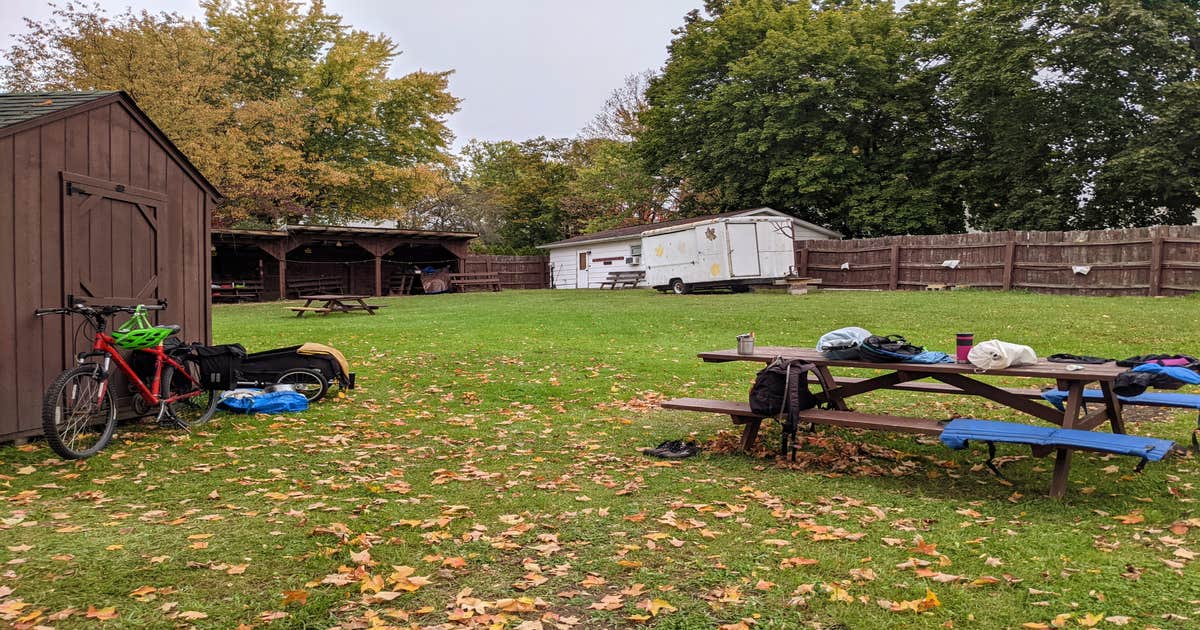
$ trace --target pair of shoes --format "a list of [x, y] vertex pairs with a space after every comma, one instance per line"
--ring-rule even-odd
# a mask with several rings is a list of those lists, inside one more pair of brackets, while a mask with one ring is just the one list
[[686, 443], [680, 440], [672, 440], [664, 442], [652, 449], [648, 448], [641, 451], [645, 454], [666, 459], [681, 459], [695, 455], [701, 450], [693, 440]]

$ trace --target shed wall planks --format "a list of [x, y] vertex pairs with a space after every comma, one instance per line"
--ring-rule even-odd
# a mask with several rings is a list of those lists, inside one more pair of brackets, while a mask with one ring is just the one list
[[[0, 129], [0, 355], [11, 359], [0, 363], [0, 441], [41, 433], [40, 409], [44, 389], [58, 372], [70, 365], [75, 351], [73, 333], [80, 320], [58, 317], [34, 318], [34, 308], [64, 305], [70, 266], [79, 261], [105, 261], [91, 266], [96, 285], [109, 287], [115, 297], [134, 297], [150, 270], [159, 273], [157, 295], [169, 298], [168, 309], [158, 316], [162, 322], [182, 324], [184, 341], [211, 340], [208, 240], [210, 217], [217, 195], [126, 97], [115, 94], [58, 114]], [[93, 205], [94, 218], [69, 235], [64, 226], [65, 191], [63, 173], [76, 173], [131, 189], [143, 189], [166, 195], [166, 201], [152, 209], [164, 244], [158, 257], [153, 244], [153, 231], [144, 220], [133, 220], [137, 208], [125, 202], [102, 199]]]

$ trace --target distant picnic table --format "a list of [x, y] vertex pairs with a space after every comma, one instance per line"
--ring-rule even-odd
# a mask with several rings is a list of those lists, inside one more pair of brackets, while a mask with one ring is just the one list
[[[374, 305], [366, 303], [366, 299], [372, 296], [362, 295], [319, 294], [300, 296], [307, 301], [301, 307], [288, 307], [300, 317], [309, 312], [327, 315], [331, 312], [343, 312], [364, 311], [373, 316], [376, 309], [382, 308], [382, 305]], [[312, 306], [318, 302], [324, 302], [319, 306]]]
[[[1047, 422], [1069, 429], [1091, 430], [1108, 422], [1114, 434], [1125, 434], [1121, 402], [1112, 389], [1113, 381], [1126, 369], [1112, 364], [1084, 365], [1068, 371], [1066, 364], [1040, 360], [1035, 364], [986, 371], [988, 376], [1026, 377], [1053, 381], [1068, 394], [1062, 410], [1040, 402], [1040, 390], [1003, 388], [981, 381], [974, 365], [953, 363], [925, 364], [830, 360], [815, 349], [790, 347], [759, 347], [751, 354], [738, 354], [736, 349], [702, 352], [697, 356], [706, 362], [746, 361], [768, 363], [777, 357], [802, 360], [812, 364], [830, 386], [827, 395], [831, 409], [814, 408], [800, 412], [802, 421], [854, 428], [936, 435], [940, 435], [948, 418], [908, 417], [852, 411], [847, 399], [870, 392], [885, 389], [979, 396]], [[663, 408], [729, 414], [735, 423], [743, 426], [742, 446], [748, 450], [756, 438], [762, 418], [751, 413], [747, 402], [684, 398], [663, 402]], [[1062, 497], [1065, 493], [1072, 452], [1070, 448], [1044, 449], [1043, 454], [1056, 450], [1056, 461], [1050, 491], [1052, 497]], [[887, 373], [871, 378], [834, 378], [831, 367], [883, 370]], [[1083, 412], [1084, 387], [1089, 383], [1100, 383], [1101, 403], [1089, 412]], [[920, 382], [928, 378], [936, 382]]]

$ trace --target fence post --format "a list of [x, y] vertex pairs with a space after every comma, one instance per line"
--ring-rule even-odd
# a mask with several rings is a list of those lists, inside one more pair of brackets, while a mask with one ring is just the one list
[[900, 248], [900, 244], [892, 244], [890, 251], [889, 289], [894, 291], [898, 289]]
[[1005, 246], [1005, 259], [1003, 271], [1003, 291], [1011, 291], [1015, 264], [1016, 244], [1015, 235], [1010, 231], [1008, 240]]
[[1164, 243], [1162, 235], [1156, 231], [1152, 241], [1152, 246], [1150, 266], [1149, 293], [1150, 297], [1157, 297], [1161, 295], [1161, 281]]
[[798, 277], [804, 278], [809, 276], [809, 256], [808, 241], [802, 241], [800, 244], [799, 260], [797, 272]]

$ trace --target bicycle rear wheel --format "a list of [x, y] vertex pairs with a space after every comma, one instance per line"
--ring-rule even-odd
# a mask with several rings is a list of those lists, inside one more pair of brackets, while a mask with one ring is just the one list
[[66, 459], [82, 459], [92, 456], [104, 448], [111, 439], [116, 425], [116, 412], [111, 393], [107, 391], [101, 399], [101, 391], [107, 379], [98, 377], [99, 367], [94, 365], [82, 365], [62, 373], [52, 382], [45, 394], [42, 417], [44, 434], [48, 443], [55, 452]]
[[193, 380], [177, 375], [175, 366], [165, 366], [162, 375], [161, 396], [164, 400], [173, 396], [199, 391], [196, 395], [167, 404], [169, 413], [181, 424], [188, 428], [201, 425], [208, 421], [215, 413], [219, 399], [219, 392], [215, 390], [198, 389], [200, 380], [200, 371], [198, 363], [190, 359], [183, 359], [179, 360]]

